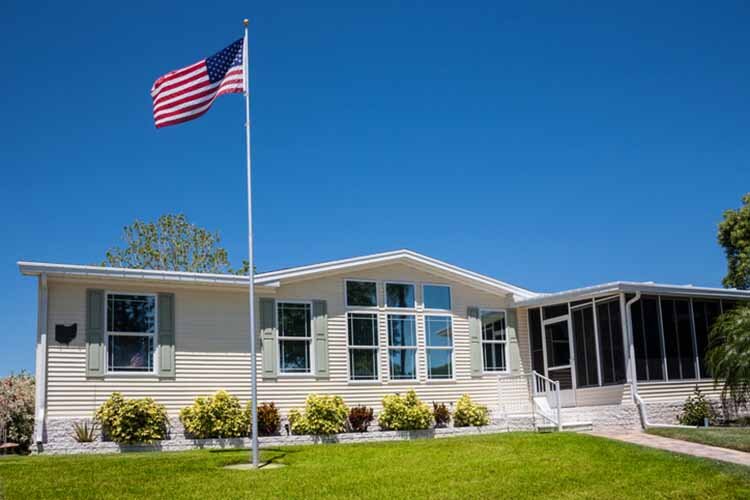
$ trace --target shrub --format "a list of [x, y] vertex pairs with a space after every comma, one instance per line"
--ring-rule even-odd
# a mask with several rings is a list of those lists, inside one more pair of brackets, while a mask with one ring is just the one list
[[453, 416], [454, 420], [454, 424], [456, 427], [479, 426], [489, 425], [489, 413], [486, 407], [481, 405], [475, 404], [471, 399], [468, 394], [463, 394], [456, 403], [456, 408]]
[[280, 414], [274, 403], [263, 403], [258, 408], [258, 434], [265, 436], [277, 434], [280, 424]]
[[403, 398], [399, 394], [389, 395], [385, 396], [382, 401], [383, 408], [378, 417], [378, 422], [381, 428], [387, 430], [411, 430], [426, 429], [430, 427], [433, 420], [432, 413], [428, 405], [420, 401], [417, 396], [415, 391], [411, 390]]
[[338, 396], [333, 396], [310, 394], [307, 398], [304, 414], [295, 409], [290, 412], [289, 417], [292, 433], [297, 434], [328, 435], [343, 432], [345, 428], [348, 414], [348, 410], [342, 398]]
[[34, 378], [25, 371], [18, 374], [12, 374], [0, 380], [0, 427], [5, 426], [8, 441], [18, 444], [21, 451], [27, 451], [32, 441], [34, 425], [35, 405], [35, 389]]
[[163, 405], [157, 404], [152, 398], [134, 399], [126, 399], [119, 392], [114, 392], [99, 408], [96, 413], [96, 419], [101, 425], [105, 435], [114, 442], [123, 444], [136, 443], [149, 443], [166, 438], [168, 423], [166, 410]]
[[436, 427], [445, 427], [450, 422], [451, 418], [450, 412], [447, 406], [443, 403], [437, 403], [433, 402], [433, 416], [435, 423]]
[[352, 431], [357, 432], [366, 432], [373, 419], [373, 409], [365, 406], [352, 407], [349, 413], [349, 423]]
[[86, 420], [79, 422], [73, 422], [73, 437], [77, 443], [86, 443], [95, 441], [96, 432], [97, 428], [96, 422]]
[[707, 400], [696, 385], [694, 393], [685, 402], [678, 418], [679, 422], [684, 425], [696, 426], [700, 426], [704, 424], [704, 419], [708, 419], [709, 423], [714, 423], [716, 420], [716, 413], [711, 402]]
[[238, 398], [225, 391], [219, 391], [212, 396], [208, 397], [198, 397], [191, 406], [183, 408], [180, 412], [180, 419], [187, 433], [191, 436], [198, 439], [243, 437], [248, 435], [250, 427], [249, 407], [244, 411]]

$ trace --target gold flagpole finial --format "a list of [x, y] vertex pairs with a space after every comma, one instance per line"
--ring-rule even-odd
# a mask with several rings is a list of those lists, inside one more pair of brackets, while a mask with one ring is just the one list
[[249, 25], [249, 21], [246, 17], [243, 21], [244, 26], [247, 27]]

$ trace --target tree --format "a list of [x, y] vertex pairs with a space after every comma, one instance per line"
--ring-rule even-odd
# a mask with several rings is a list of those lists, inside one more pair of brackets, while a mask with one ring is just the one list
[[730, 209], [725, 211], [723, 215], [724, 219], [719, 225], [718, 234], [718, 242], [725, 250], [728, 266], [727, 274], [723, 280], [723, 286], [741, 289], [750, 289], [750, 192], [742, 198], [743, 206], [736, 210]]
[[750, 402], [750, 306], [740, 306], [727, 311], [718, 318], [711, 331], [710, 340], [710, 348], [706, 357], [707, 363], [716, 384], [723, 384], [722, 397], [725, 406], [730, 403], [734, 410]]
[[123, 230], [124, 247], [114, 247], [107, 251], [105, 260], [101, 265], [117, 267], [212, 273], [232, 272], [226, 250], [220, 246], [221, 239], [218, 233], [214, 233], [190, 223], [184, 214], [167, 214], [162, 216], [155, 222], [145, 222], [137, 220]]

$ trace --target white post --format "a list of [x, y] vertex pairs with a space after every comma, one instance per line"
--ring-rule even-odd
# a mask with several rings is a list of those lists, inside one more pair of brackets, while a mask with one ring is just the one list
[[36, 386], [35, 413], [35, 443], [40, 444], [44, 441], [44, 428], [46, 417], [46, 386], [47, 346], [48, 310], [48, 293], [47, 274], [43, 273], [39, 276], [38, 291], [39, 299], [38, 320], [38, 334], [36, 350], [36, 363], [35, 382]]
[[558, 425], [558, 431], [562, 431], [563, 427], [561, 417], [561, 407], [560, 386], [560, 382], [555, 380], [556, 404], [557, 408], [556, 409]]
[[248, 19], [244, 19], [243, 67], [246, 120], [245, 124], [246, 132], [247, 187], [248, 201], [248, 252], [249, 322], [251, 362], [251, 381], [252, 463], [256, 469], [259, 465], [258, 438], [257, 411], [257, 385], [256, 362], [256, 342], [254, 308], [254, 265], [253, 242], [252, 206], [251, 167], [250, 109], [249, 78]]

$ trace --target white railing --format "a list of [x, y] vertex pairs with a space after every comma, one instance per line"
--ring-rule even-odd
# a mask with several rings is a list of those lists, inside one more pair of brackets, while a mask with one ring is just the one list
[[[532, 391], [532, 398], [535, 406], [539, 409], [542, 416], [556, 425], [560, 432], [562, 429], [561, 408], [560, 387], [559, 381], [555, 381], [535, 371], [532, 371], [531, 381]], [[547, 408], [545, 408], [544, 402], [545, 400]], [[544, 396], [544, 400], [539, 399]], [[554, 409], [554, 414], [551, 410]]]

